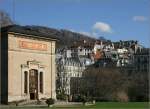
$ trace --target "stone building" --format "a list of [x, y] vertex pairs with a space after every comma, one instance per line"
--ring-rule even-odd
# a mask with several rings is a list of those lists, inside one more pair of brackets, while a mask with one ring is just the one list
[[58, 65], [57, 68], [57, 74], [58, 72], [57, 79], [57, 90], [59, 95], [59, 93], [63, 93], [69, 95], [70, 95], [70, 89], [71, 91], [70, 86], [71, 88], [70, 84], [70, 81], [72, 77], [76, 77], [78, 78], [82, 77], [82, 73], [85, 68], [85, 66], [84, 66], [80, 63], [79, 59], [73, 58], [64, 58], [60, 60], [57, 64]]
[[23, 100], [34, 100], [44, 98], [50, 98], [50, 97], [54, 98], [56, 97], [55, 88], [55, 44], [56, 40], [53, 36], [49, 36], [46, 34], [40, 33], [40, 31], [35, 30], [31, 27], [25, 26], [12, 25], [12, 26], [5, 27], [1, 29], [1, 72], [1, 76], [0, 80], [1, 84], [1, 92], [0, 94], [1, 98], [1, 102], [6, 103]]
[[82, 77], [82, 72], [90, 65], [95, 63], [91, 57], [92, 49], [91, 47], [86, 45], [85, 41], [84, 40], [84, 44], [76, 46], [68, 47], [70, 48], [58, 49], [56, 51], [56, 55], [57, 71], [57, 85], [56, 83], [57, 90], [57, 94], [63, 93], [67, 95], [71, 95], [71, 90], [74, 90], [70, 88], [72, 87], [70, 83], [71, 79], [74, 78], [78, 79], [78, 78]]

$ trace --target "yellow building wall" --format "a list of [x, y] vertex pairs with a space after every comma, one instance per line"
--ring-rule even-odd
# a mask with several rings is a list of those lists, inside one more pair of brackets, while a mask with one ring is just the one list
[[[24, 78], [21, 65], [23, 64], [27, 64], [27, 61], [31, 61], [35, 60], [39, 62], [40, 62], [40, 64], [44, 66], [44, 73], [43, 71], [44, 77], [44, 93], [39, 93], [39, 96], [45, 98], [45, 97], [48, 98], [52, 97], [54, 98], [56, 97], [55, 88], [55, 41], [49, 41], [41, 40], [30, 38], [28, 38], [21, 36], [18, 37], [18, 35], [9, 34], [8, 37], [8, 101], [10, 102], [15, 100], [28, 99], [29, 99], [29, 94], [25, 94], [24, 91]], [[21, 48], [19, 44], [21, 42], [19, 41], [24, 41], [28, 43], [43, 44], [47, 45], [46, 50], [38, 50], [38, 46], [36, 49], [32, 49], [32, 46], [34, 45], [31, 44], [31, 48], [30, 50], [30, 46], [26, 48]]]

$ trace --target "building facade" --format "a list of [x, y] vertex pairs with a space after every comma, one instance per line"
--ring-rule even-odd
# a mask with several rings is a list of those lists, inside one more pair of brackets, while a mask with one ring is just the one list
[[71, 88], [72, 87], [70, 81], [71, 83], [72, 78], [76, 78], [77, 79], [82, 77], [82, 74], [83, 72], [89, 65], [94, 64], [94, 60], [93, 60], [91, 55], [92, 53], [92, 48], [89, 46], [87, 46], [87, 42], [86, 44], [84, 40], [82, 45], [80, 45], [72, 46], [67, 48], [61, 49], [57, 49], [56, 55], [57, 71], [57, 92], [58, 94], [63, 93], [67, 95], [71, 95]]
[[85, 68], [86, 67], [82, 65], [78, 59], [72, 58], [64, 58], [66, 59], [62, 59], [59, 61], [60, 62], [56, 64], [58, 65], [57, 70], [58, 76], [57, 76], [58, 78], [57, 79], [59, 84], [56, 85], [58, 85], [57, 90], [58, 90], [58, 94], [61, 93], [63, 93], [67, 95], [70, 95], [71, 87], [71, 86], [70, 82], [72, 77], [76, 77], [78, 78], [82, 77], [82, 72], [83, 72]]
[[1, 65], [1, 102], [6, 103], [22, 100], [34, 100], [44, 98], [50, 98], [50, 97], [54, 98], [56, 97], [55, 88], [55, 45], [56, 39], [54, 39], [49, 36], [47, 36], [24, 26], [20, 26], [14, 25], [15, 26], [11, 26], [3, 28], [2, 27], [1, 36], [1, 60], [2, 58]]

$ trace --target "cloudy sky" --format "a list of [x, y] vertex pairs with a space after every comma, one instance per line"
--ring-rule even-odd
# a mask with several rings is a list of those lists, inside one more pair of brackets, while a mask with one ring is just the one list
[[63, 29], [68, 29], [72, 31], [79, 32], [94, 37], [98, 37], [102, 36], [106, 38], [114, 41], [121, 40], [137, 40], [143, 45], [147, 47], [148, 47], [150, 43], [149, 42], [150, 40], [149, 35], [149, 26], [150, 20], [149, 16], [150, 4], [150, 0], [0, 0], [0, 9], [6, 11], [10, 16], [17, 24], [24, 25], [39, 25], [46, 26], [54, 28]]

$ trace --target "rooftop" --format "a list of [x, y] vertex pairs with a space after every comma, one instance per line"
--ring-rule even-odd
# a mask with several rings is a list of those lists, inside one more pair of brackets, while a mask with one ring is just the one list
[[33, 26], [27, 26], [13, 25], [8, 25], [10, 26], [3, 27], [1, 28], [1, 32], [6, 32], [10, 33], [11, 31], [11, 33], [24, 34], [29, 36], [32, 37], [40, 38], [44, 39], [55, 40], [59, 40], [55, 38], [57, 37], [53, 34], [44, 33], [39, 30]]

